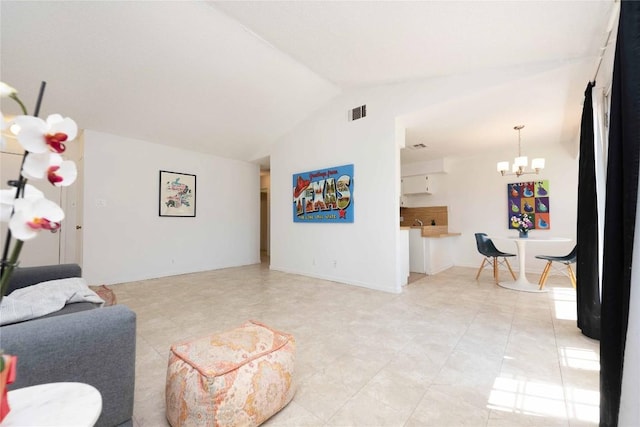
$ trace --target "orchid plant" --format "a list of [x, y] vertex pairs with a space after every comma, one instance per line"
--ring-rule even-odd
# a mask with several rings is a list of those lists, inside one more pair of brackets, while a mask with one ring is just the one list
[[511, 221], [512, 227], [517, 229], [521, 232], [525, 233], [529, 231], [529, 230], [533, 228], [533, 223], [529, 215], [524, 213], [520, 213], [522, 214], [512, 216]]
[[[73, 161], [63, 159], [61, 155], [66, 149], [65, 143], [72, 141], [77, 136], [78, 130], [75, 122], [58, 114], [51, 115], [45, 120], [37, 117], [44, 87], [43, 83], [34, 116], [29, 115], [16, 90], [7, 84], [0, 82], [0, 98], [9, 98], [18, 103], [23, 114], [7, 121], [0, 111], [0, 131], [10, 130], [24, 150], [19, 180], [7, 182], [11, 188], [0, 190], [0, 222], [8, 222], [8, 229], [0, 266], [0, 302], [7, 291], [10, 278], [17, 264], [23, 243], [36, 237], [43, 231], [57, 232], [65, 215], [63, 210], [58, 204], [45, 198], [44, 194], [33, 185], [27, 184], [28, 180], [48, 180], [50, 184], [59, 187], [71, 185], [77, 177], [77, 168]], [[5, 141], [0, 138], [0, 149], [4, 149]], [[11, 250], [12, 239], [15, 241]]]

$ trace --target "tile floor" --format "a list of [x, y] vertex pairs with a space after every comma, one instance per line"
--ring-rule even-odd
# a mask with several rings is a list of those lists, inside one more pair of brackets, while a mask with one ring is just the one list
[[172, 343], [233, 328], [251, 318], [295, 335], [297, 342], [297, 393], [290, 404], [264, 424], [269, 427], [290, 426], [587, 426], [598, 424], [599, 343], [582, 335], [576, 327], [575, 293], [566, 277], [551, 277], [547, 283], [548, 293], [536, 294], [507, 290], [494, 285], [488, 270], [475, 282], [475, 269], [455, 267], [435, 276], [427, 276], [408, 285], [397, 295], [269, 270], [267, 262], [263, 264], [113, 285], [119, 303], [129, 305], [138, 315], [134, 426], [168, 426], [164, 416], [164, 388], [168, 350]]

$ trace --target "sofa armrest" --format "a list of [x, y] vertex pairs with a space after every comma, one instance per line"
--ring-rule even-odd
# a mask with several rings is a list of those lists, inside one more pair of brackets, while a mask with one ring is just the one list
[[102, 396], [102, 412], [95, 426], [114, 426], [130, 420], [133, 415], [133, 407], [135, 376], [136, 314], [124, 305], [116, 305], [109, 307], [101, 308], [48, 318], [36, 319], [26, 322], [0, 327], [0, 341], [5, 353], [18, 356], [16, 381], [8, 388], [13, 389], [50, 382], [82, 382], [92, 385], [98, 389]]
[[59, 264], [33, 267], [19, 267], [14, 270], [9, 282], [9, 286], [7, 291], [7, 295], [17, 289], [47, 281], [75, 277], [81, 277], [81, 267], [77, 264]]

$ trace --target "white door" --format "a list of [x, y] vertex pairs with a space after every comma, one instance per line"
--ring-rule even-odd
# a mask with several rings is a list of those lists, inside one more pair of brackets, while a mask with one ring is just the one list
[[82, 227], [83, 212], [82, 208], [83, 204], [83, 173], [84, 169], [83, 154], [83, 134], [80, 130], [77, 138], [72, 142], [67, 144], [67, 148], [64, 154], [65, 159], [72, 160], [76, 163], [78, 174], [76, 181], [70, 186], [63, 188], [62, 195], [61, 206], [65, 213], [65, 219], [62, 225], [60, 263], [75, 263], [82, 266], [82, 244], [83, 240]]

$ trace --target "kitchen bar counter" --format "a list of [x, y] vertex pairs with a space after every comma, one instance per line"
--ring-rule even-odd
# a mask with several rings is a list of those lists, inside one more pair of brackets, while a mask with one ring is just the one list
[[452, 237], [461, 236], [461, 233], [442, 233], [444, 234], [430, 235], [424, 235], [423, 233], [422, 237], [427, 238], [441, 238]]
[[400, 229], [422, 229], [421, 236], [427, 238], [439, 238], [460, 236], [462, 233], [449, 232], [447, 226], [401, 226]]
[[449, 233], [446, 226], [411, 226], [409, 229], [409, 250], [410, 272], [424, 273], [431, 275], [436, 274], [453, 266], [453, 247], [454, 241], [446, 237], [453, 237], [460, 236], [462, 233]]

